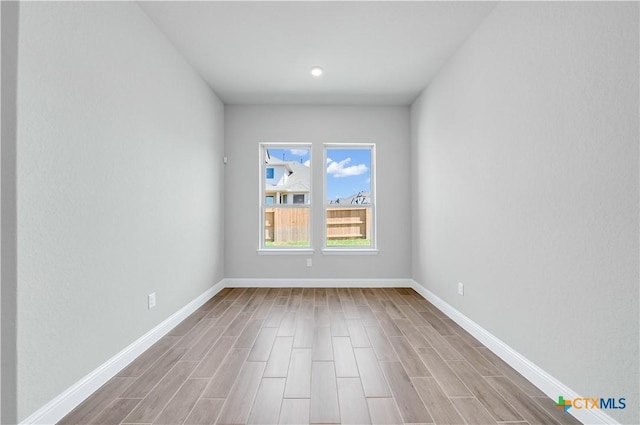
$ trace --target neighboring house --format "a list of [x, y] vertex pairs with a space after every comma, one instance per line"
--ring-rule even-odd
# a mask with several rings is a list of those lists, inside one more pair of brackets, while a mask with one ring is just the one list
[[335, 200], [329, 202], [329, 204], [346, 205], [363, 205], [370, 204], [370, 193], [367, 191], [362, 191], [349, 197], [345, 198], [338, 198]]
[[267, 152], [265, 160], [265, 201], [266, 205], [278, 205], [309, 204], [310, 179], [310, 168], [302, 163], [295, 161], [280, 160], [272, 157]]

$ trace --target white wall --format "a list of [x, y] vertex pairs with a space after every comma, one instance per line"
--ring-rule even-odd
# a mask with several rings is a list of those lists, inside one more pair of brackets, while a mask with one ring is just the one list
[[[638, 310], [638, 180], [638, 3], [575, 3], [534, 2], [528, 3], [501, 3], [442, 70], [412, 107], [412, 157], [413, 278], [581, 395], [593, 397], [627, 397], [627, 410], [606, 412], [625, 423], [639, 423]], [[456, 294], [457, 281], [465, 284], [464, 298]]]
[[[278, 106], [226, 106], [225, 111], [225, 143], [228, 160], [225, 170], [226, 191], [225, 202], [225, 273], [227, 278], [406, 278], [410, 277], [409, 152], [409, 107]], [[378, 236], [379, 256], [322, 256], [322, 229], [320, 221], [323, 213], [322, 196], [323, 167], [317, 165], [322, 163], [323, 147], [324, 142], [376, 143], [377, 154]], [[291, 142], [312, 143], [312, 210], [316, 221], [311, 231], [316, 250], [312, 268], [306, 268], [306, 256], [261, 256], [257, 254], [259, 229], [259, 142]]]
[[[149, 20], [135, 3], [71, 2], [21, 3], [19, 29], [17, 174], [18, 186], [18, 417], [20, 421], [223, 278], [223, 168], [223, 105]], [[157, 308], [147, 310], [147, 294], [157, 292]]]

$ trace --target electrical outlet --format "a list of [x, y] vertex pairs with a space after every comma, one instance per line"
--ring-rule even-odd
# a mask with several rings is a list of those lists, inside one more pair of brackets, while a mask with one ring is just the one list
[[156, 305], [156, 294], [155, 292], [148, 295], [148, 309], [151, 309], [155, 307]]
[[312, 267], [312, 258], [307, 258], [306, 261], [306, 266], [308, 267]]
[[462, 296], [464, 295], [464, 284], [460, 282], [458, 282], [458, 294]]

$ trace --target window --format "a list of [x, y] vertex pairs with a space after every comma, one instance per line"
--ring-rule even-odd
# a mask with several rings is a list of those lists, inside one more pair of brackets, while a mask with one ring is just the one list
[[262, 143], [260, 147], [261, 175], [265, 177], [260, 180], [260, 214], [261, 218], [260, 235], [260, 249], [276, 251], [281, 250], [308, 250], [311, 246], [311, 222], [310, 218], [311, 196], [311, 146], [307, 144], [270, 144]]
[[325, 144], [324, 158], [325, 166], [324, 186], [325, 190], [325, 224], [324, 229], [325, 241], [324, 245], [326, 250], [337, 249], [376, 249], [375, 237], [376, 233], [375, 222], [375, 144]]

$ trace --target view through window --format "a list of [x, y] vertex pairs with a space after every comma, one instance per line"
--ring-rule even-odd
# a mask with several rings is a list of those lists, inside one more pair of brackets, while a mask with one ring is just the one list
[[310, 248], [311, 162], [311, 148], [307, 145], [288, 146], [263, 144], [261, 149], [262, 163], [261, 208], [262, 223], [261, 230], [262, 248]]
[[343, 248], [370, 248], [375, 247], [374, 239], [375, 233], [374, 223], [375, 193], [373, 185], [374, 145], [348, 145], [326, 144], [325, 150], [325, 245], [328, 249], [332, 247]]

